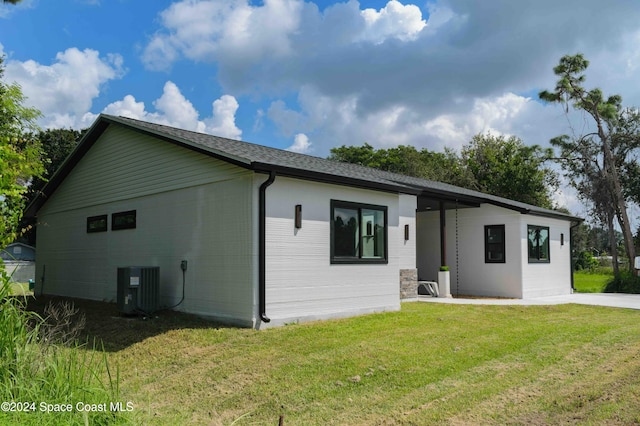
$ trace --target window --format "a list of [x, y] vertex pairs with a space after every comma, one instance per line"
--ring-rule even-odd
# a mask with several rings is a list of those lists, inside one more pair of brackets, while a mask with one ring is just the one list
[[505, 252], [505, 225], [488, 225], [484, 227], [485, 229], [485, 263], [506, 263]]
[[331, 200], [331, 263], [387, 263], [387, 207], [362, 204]]
[[136, 228], [136, 210], [129, 211], [116, 213], [112, 214], [112, 230], [132, 229]]
[[540, 226], [528, 225], [528, 253], [529, 263], [550, 263], [549, 238], [549, 228]]
[[98, 216], [88, 217], [87, 219], [86, 232], [88, 233], [107, 232], [107, 215], [100, 215]]

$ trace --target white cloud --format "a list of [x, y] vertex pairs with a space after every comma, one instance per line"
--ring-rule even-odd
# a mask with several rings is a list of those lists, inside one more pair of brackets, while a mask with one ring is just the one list
[[105, 57], [99, 57], [99, 52], [91, 49], [80, 50], [76, 48], [69, 48], [63, 52], [59, 52], [56, 56], [56, 61], [51, 65], [44, 65], [32, 60], [23, 62], [12, 60], [6, 61], [5, 76], [8, 81], [16, 81], [22, 88], [23, 93], [27, 98], [26, 103], [39, 109], [45, 117], [43, 125], [46, 127], [69, 126], [74, 122], [74, 116], [81, 116], [90, 110], [94, 99], [100, 95], [101, 88], [111, 80], [121, 78], [124, 73], [122, 56], [110, 54]]
[[176, 85], [173, 82], [169, 81], [165, 83], [162, 96], [152, 103], [158, 112], [150, 114], [155, 122], [160, 122], [175, 127], [191, 130], [202, 130], [199, 125], [198, 120], [198, 113], [190, 101], [185, 98]]
[[492, 97], [479, 98], [473, 101], [470, 110], [447, 114], [441, 114], [433, 118], [429, 116], [423, 117], [406, 106], [401, 104], [363, 114], [358, 111], [358, 96], [334, 97], [327, 96], [310, 87], [303, 87], [298, 98], [299, 111], [288, 108], [282, 100], [274, 101], [269, 109], [268, 117], [286, 137], [298, 133], [314, 133], [314, 152], [325, 155], [335, 144], [360, 145], [366, 142], [376, 147], [390, 147], [402, 144], [439, 151], [445, 147], [458, 149], [469, 142], [474, 135], [489, 131], [495, 134], [516, 135], [528, 144], [548, 145], [549, 139], [565, 132], [566, 118], [553, 107], [546, 107], [530, 98], [510, 93]]
[[[609, 52], [616, 57], [609, 67], [633, 71], [635, 59], [624, 58], [619, 53], [633, 51], [636, 39], [628, 36], [636, 33], [640, 4], [611, 4], [602, 15], [592, 11], [602, 9], [594, 0], [586, 0], [580, 9], [569, 3], [543, 0], [530, 4], [524, 13], [522, 7], [510, 1], [498, 0], [490, 5], [462, 0], [441, 0], [429, 2], [422, 10], [418, 2], [390, 0], [380, 9], [366, 8], [367, 3], [353, 0], [335, 3], [321, 10], [314, 2], [299, 0], [266, 0], [262, 3], [245, 0], [185, 0], [174, 3], [160, 14], [161, 26], [148, 42], [143, 57], [147, 65], [155, 69], [165, 69], [181, 58], [199, 62], [215, 63], [218, 78], [224, 92], [275, 97], [288, 95], [302, 87], [312, 87], [319, 95], [334, 99], [354, 99], [358, 117], [402, 107], [407, 108], [400, 118], [414, 114], [420, 123], [444, 116], [470, 113], [477, 99], [492, 99], [507, 93], [528, 93], [534, 88], [553, 87], [554, 77], [551, 70], [561, 55], [581, 50], [589, 57], [596, 57], [599, 52]], [[298, 131], [292, 128], [284, 133], [292, 134]], [[595, 28], [587, 33], [583, 28]]]
[[369, 8], [361, 10], [358, 2], [354, 0], [344, 3], [337, 3], [320, 12], [314, 3], [301, 0], [265, 0], [261, 6], [253, 6], [246, 0], [184, 0], [175, 3], [160, 13], [161, 29], [151, 37], [141, 57], [148, 68], [154, 70], [167, 70], [181, 57], [200, 62], [216, 62], [221, 68], [221, 73], [231, 79], [246, 76], [252, 72], [252, 67], [267, 63], [275, 65], [274, 72], [278, 72], [278, 68], [293, 65], [278, 63], [286, 59], [318, 57], [333, 48], [367, 42], [378, 45], [388, 39], [397, 39], [403, 41], [415, 40], [426, 24], [419, 7], [411, 4], [405, 5], [396, 0], [392, 0], [379, 10]]
[[212, 103], [213, 110], [211, 116], [200, 121], [198, 113], [190, 101], [186, 99], [177, 86], [169, 80], [164, 86], [163, 93], [153, 104], [156, 110], [155, 112], [147, 111], [144, 102], [139, 102], [131, 95], [125, 96], [122, 100], [111, 103], [102, 111], [107, 114], [127, 117], [209, 134], [236, 139], [241, 139], [242, 131], [235, 125], [235, 115], [239, 106], [237, 101], [233, 96], [223, 95]]
[[286, 149], [289, 151], [300, 153], [310, 153], [312, 144], [306, 135], [301, 133], [295, 135], [294, 142], [291, 146]]
[[[6, 61], [5, 76], [8, 81], [14, 81], [21, 85], [23, 93], [27, 98], [26, 105], [37, 107], [43, 114], [40, 125], [45, 128], [85, 128], [91, 125], [98, 115], [91, 112], [92, 103], [99, 95], [105, 84], [114, 79], [121, 78], [124, 73], [122, 56], [110, 54], [105, 57], [100, 57], [99, 52], [91, 49], [80, 50], [76, 48], [71, 48], [57, 54], [55, 63], [48, 65], [44, 65], [31, 60], [23, 62], [14, 60]], [[196, 131], [237, 139], [241, 138], [242, 132], [235, 124], [235, 115], [239, 106], [237, 101], [233, 96], [225, 95], [213, 102], [211, 116], [200, 121], [198, 111], [173, 82], [167, 81], [164, 86], [162, 95], [152, 103], [156, 112], [147, 111], [144, 103], [137, 101], [133, 95], [127, 95], [122, 99], [111, 103], [103, 109], [104, 113], [129, 117]], [[0, 54], [4, 54], [4, 48], [0, 43]]]
[[143, 54], [143, 60], [150, 69], [167, 69], [181, 54], [187, 58], [198, 61], [211, 61], [225, 59], [235, 63], [254, 63], [264, 57], [281, 57], [291, 52], [288, 36], [298, 28], [300, 11], [304, 3], [298, 0], [266, 0], [262, 6], [251, 6], [246, 0], [220, 1], [197, 1], [189, 0], [175, 3], [160, 14], [161, 21], [166, 31], [159, 32], [152, 37]]
[[235, 125], [235, 115], [239, 107], [239, 105], [235, 97], [228, 95], [224, 95], [213, 102], [213, 114], [211, 118], [204, 121], [206, 126], [205, 131], [208, 133], [233, 139], [241, 139], [242, 131]]
[[145, 119], [147, 114], [145, 110], [145, 106], [143, 102], [136, 102], [136, 99], [131, 95], [126, 95], [122, 100], [111, 103], [103, 110], [103, 113], [114, 115], [118, 115], [141, 120]]
[[404, 5], [396, 0], [390, 0], [386, 6], [378, 11], [370, 8], [362, 11], [361, 14], [366, 24], [365, 29], [359, 37], [363, 40], [367, 40], [376, 43], [382, 43], [386, 38], [394, 37], [404, 41], [410, 40], [414, 40], [420, 32], [426, 26], [426, 21], [422, 19], [422, 14], [419, 8], [414, 5]]

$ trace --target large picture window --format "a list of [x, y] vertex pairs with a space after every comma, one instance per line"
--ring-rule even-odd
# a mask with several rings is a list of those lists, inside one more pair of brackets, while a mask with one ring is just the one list
[[387, 207], [331, 200], [331, 263], [387, 263]]
[[506, 263], [505, 250], [505, 225], [487, 225], [485, 228], [485, 263]]
[[528, 255], [529, 263], [550, 263], [549, 237], [549, 228], [547, 227], [532, 225], [528, 225]]

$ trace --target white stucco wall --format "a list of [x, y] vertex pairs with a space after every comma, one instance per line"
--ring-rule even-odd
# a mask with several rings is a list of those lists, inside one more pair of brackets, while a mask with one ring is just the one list
[[[416, 260], [416, 207], [417, 205], [416, 196], [404, 194], [400, 194], [398, 201], [399, 220], [398, 227], [400, 234], [398, 249], [399, 269], [414, 269], [417, 267]], [[404, 240], [404, 233], [405, 225], [409, 225], [409, 240]]]
[[[524, 214], [492, 205], [484, 204], [479, 208], [471, 208], [459, 209], [457, 213], [457, 239], [456, 235], [456, 210], [446, 210], [447, 238], [447, 262], [451, 272], [451, 294], [502, 297], [527, 298], [570, 293], [570, 258], [569, 235], [570, 222], [562, 220]], [[417, 260], [420, 280], [437, 280], [437, 272], [440, 265], [440, 253], [439, 210], [417, 213]], [[527, 241], [527, 225], [549, 226], [550, 232], [550, 263], [529, 263]], [[505, 225], [505, 263], [485, 263], [484, 242], [484, 225]], [[561, 234], [564, 234], [565, 245], [560, 244]]]
[[[281, 177], [277, 177], [275, 181], [267, 190], [266, 314], [273, 321], [268, 325], [276, 325], [288, 322], [346, 316], [362, 313], [399, 309], [399, 268], [404, 267], [415, 267], [415, 237], [404, 242], [404, 224], [409, 223], [410, 229], [416, 229], [410, 212], [415, 211], [415, 197], [392, 194]], [[330, 264], [330, 230], [331, 200], [336, 200], [387, 206], [388, 210], [388, 264]], [[297, 204], [302, 204], [302, 229], [294, 229], [294, 211]], [[257, 186], [265, 180], [264, 176], [257, 175], [256, 182]]]
[[[184, 301], [177, 309], [252, 326], [254, 322], [255, 265], [257, 253], [253, 235], [253, 173], [177, 146], [121, 128], [108, 128], [38, 213], [37, 292], [115, 302], [117, 285], [117, 268], [125, 266], [160, 266], [161, 304], [168, 307], [176, 304], [182, 296], [182, 272], [179, 265], [182, 260], [188, 260]], [[137, 229], [111, 231], [111, 215], [115, 212], [137, 210]], [[86, 217], [109, 214], [109, 228], [108, 232], [86, 233]]]
[[[536, 216], [522, 215], [521, 220], [521, 247], [523, 270], [523, 297], [527, 298], [566, 294], [571, 293], [571, 273], [570, 266], [571, 256], [569, 238], [570, 240], [570, 222], [556, 219]], [[550, 241], [550, 263], [529, 263], [527, 239], [528, 233], [528, 225], [544, 226], [549, 227]], [[564, 234], [564, 245], [561, 244], [561, 234]]]
[[[520, 213], [484, 203], [480, 208], [460, 208], [457, 212], [457, 237], [456, 233], [456, 209], [446, 210], [447, 250], [447, 265], [450, 269], [451, 287], [451, 294], [503, 297], [522, 297], [521, 285], [520, 224]], [[439, 211], [418, 212], [418, 266], [420, 279], [437, 280], [437, 274], [440, 264], [440, 250]], [[505, 225], [506, 263], [485, 263], [484, 232], [484, 225], [501, 225]]]

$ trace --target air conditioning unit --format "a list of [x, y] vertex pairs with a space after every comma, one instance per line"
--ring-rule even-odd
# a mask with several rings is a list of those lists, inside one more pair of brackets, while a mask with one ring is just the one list
[[150, 315], [159, 309], [159, 267], [120, 267], [117, 271], [117, 305], [119, 312], [128, 315], [137, 314]]

